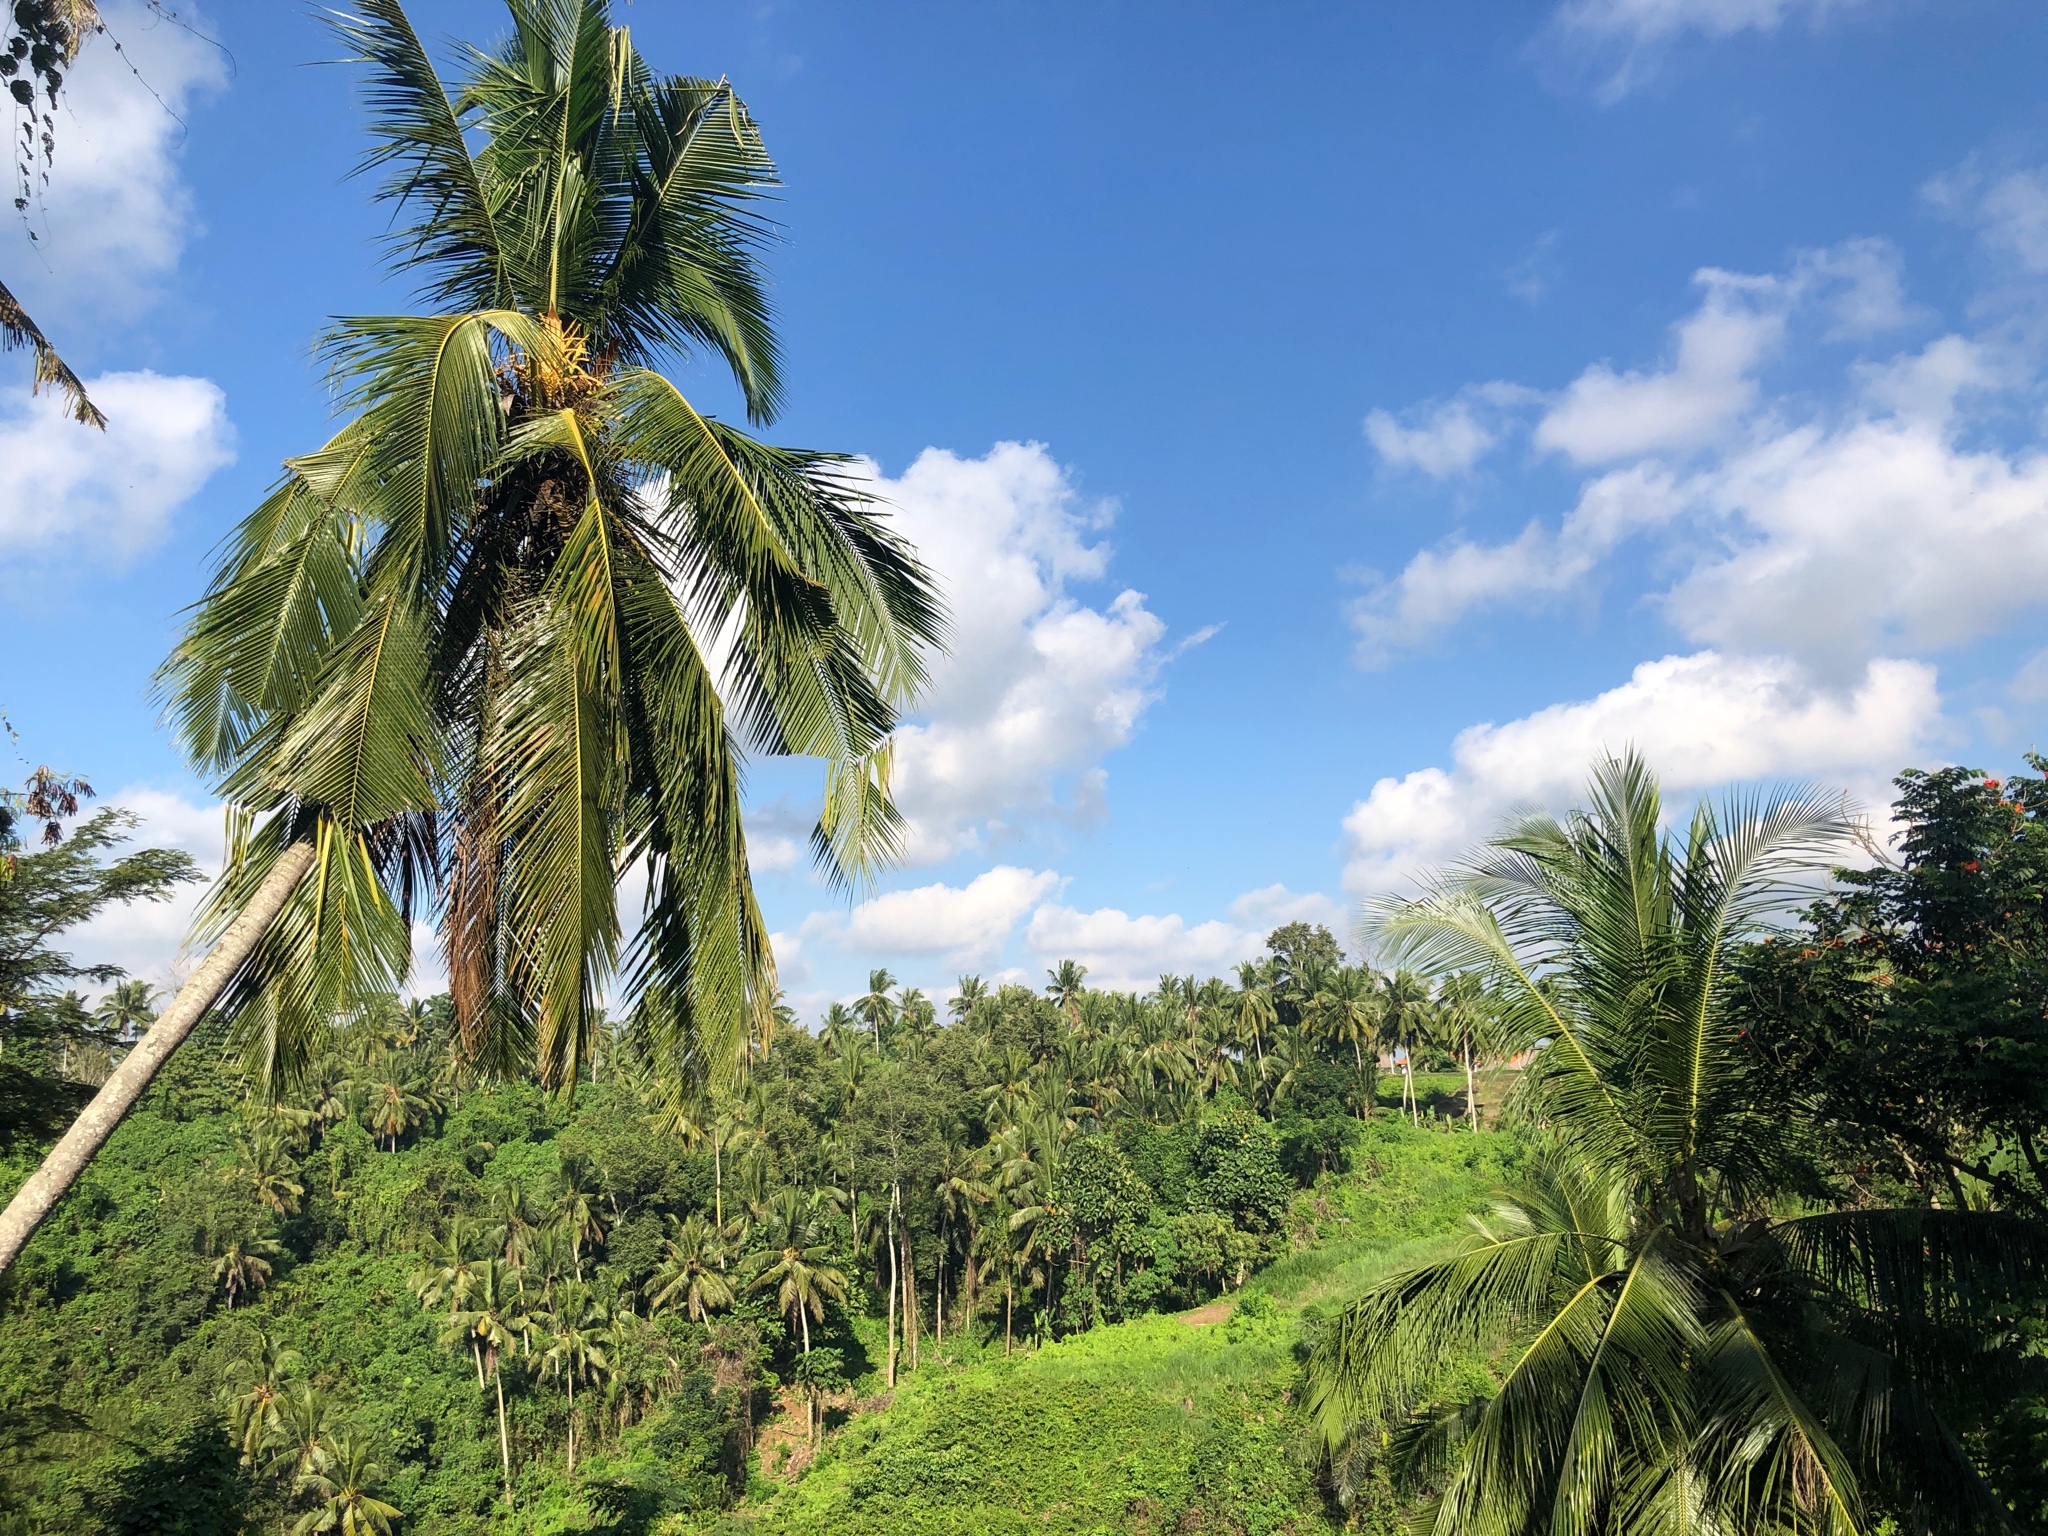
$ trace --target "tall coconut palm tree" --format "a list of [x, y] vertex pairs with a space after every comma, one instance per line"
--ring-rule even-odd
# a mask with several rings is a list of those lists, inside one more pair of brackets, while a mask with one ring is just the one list
[[296, 1177], [299, 1171], [280, 1139], [259, 1133], [252, 1138], [237, 1138], [235, 1159], [222, 1174], [224, 1182], [247, 1190], [259, 1204], [279, 1216], [292, 1214], [306, 1191]]
[[[942, 626], [932, 581], [838, 456], [768, 445], [701, 412], [669, 375], [696, 354], [724, 364], [756, 421], [781, 404], [780, 362], [759, 258], [773, 168], [748, 110], [728, 83], [655, 74], [598, 0], [511, 4], [512, 35], [495, 51], [471, 51], [452, 86], [438, 76], [398, 0], [367, 0], [337, 30], [368, 72], [372, 169], [394, 214], [394, 264], [421, 286], [421, 313], [343, 319], [321, 344], [349, 419], [324, 445], [298, 458], [227, 542], [217, 574], [159, 677], [168, 716], [189, 757], [235, 811], [229, 859], [198, 929], [217, 948], [0, 1219], [1, 1269], [209, 1006], [228, 1008], [263, 1084], [290, 1079], [322, 1021], [402, 982], [411, 967], [411, 916], [437, 920], [466, 1057], [573, 1092], [606, 992], [625, 997], [669, 1093], [733, 1071], [775, 997], [772, 955], [751, 884], [738, 794], [741, 752], [814, 755], [829, 765], [813, 852], [835, 882], [858, 882], [894, 853], [900, 823], [889, 792], [887, 741]], [[646, 899], [635, 930], [621, 923], [619, 885], [631, 866]]]
[[1383, 1043], [1399, 1056], [1402, 1073], [1403, 1109], [1415, 1123], [1420, 1123], [1413, 1085], [1415, 1056], [1422, 1042], [1431, 1005], [1430, 989], [1426, 980], [1409, 971], [1398, 969], [1383, 979], [1380, 998], [1384, 1033]]
[[502, 1368], [505, 1355], [523, 1343], [532, 1327], [532, 1319], [526, 1314], [521, 1275], [517, 1267], [496, 1258], [480, 1262], [452, 1309], [441, 1340], [444, 1348], [468, 1344], [478, 1364], [481, 1379], [495, 1386], [505, 1502], [512, 1504], [512, 1478]]
[[867, 993], [858, 998], [854, 1005], [855, 1015], [871, 1029], [875, 1047], [879, 1051], [886, 1046], [885, 1036], [896, 1020], [896, 1006], [890, 990], [896, 986], [896, 978], [885, 968], [870, 971]]
[[543, 1374], [559, 1374], [564, 1381], [567, 1405], [566, 1474], [575, 1476], [577, 1431], [575, 1392], [578, 1379], [588, 1382], [608, 1368], [610, 1336], [604, 1315], [592, 1293], [578, 1280], [563, 1285], [543, 1323], [546, 1346], [542, 1368]]
[[1048, 980], [1045, 990], [1049, 998], [1067, 1017], [1070, 1029], [1078, 1030], [1080, 1026], [1079, 1003], [1084, 990], [1088, 967], [1070, 959], [1065, 959], [1047, 971]]
[[1263, 1074], [1264, 1042], [1278, 1021], [1272, 990], [1272, 974], [1270, 966], [1248, 960], [1237, 967], [1238, 985], [1233, 1012], [1240, 1039], [1252, 1045], [1259, 1072]]
[[822, 1322], [827, 1300], [844, 1302], [848, 1290], [845, 1273], [829, 1262], [830, 1251], [815, 1199], [807, 1201], [797, 1190], [785, 1188], [775, 1193], [754, 1236], [761, 1246], [749, 1259], [750, 1290], [774, 1290], [780, 1312], [798, 1325], [804, 1354], [811, 1349], [810, 1324], [814, 1318]]
[[291, 1383], [275, 1404], [274, 1431], [266, 1442], [272, 1471], [283, 1472], [293, 1484], [322, 1469], [328, 1461], [332, 1439], [340, 1427], [330, 1397], [317, 1386], [304, 1381]]
[[[1873, 1529], [1887, 1509], [1909, 1530], [1990, 1531], [2003, 1523], [1938, 1405], [1949, 1391], [1997, 1380], [2015, 1291], [2048, 1275], [2048, 1241], [2037, 1224], [1979, 1211], [1832, 1209], [1813, 1203], [1812, 1122], [1767, 1087], [1726, 1011], [1731, 954], [1791, 898], [1847, 829], [1825, 800], [1797, 792], [1702, 807], [1667, 834], [1655, 778], [1632, 756], [1599, 765], [1583, 812], [1522, 820], [1422, 898], [1378, 909], [1369, 932], [1384, 954], [1432, 976], [1476, 973], [1525, 1048], [1541, 1047], [1517, 1092], [1551, 1139], [1525, 1190], [1453, 1256], [1393, 1274], [1335, 1320], [1310, 1359], [1310, 1402], [1340, 1468], [1373, 1457], [1405, 1419], [1398, 1469], [1424, 1492], [1423, 1526], [1440, 1534], [1712, 1532], [1843, 1536]], [[1498, 1392], [1468, 1404], [1431, 1402], [1428, 1378], [1462, 1349], [1483, 1349], [1502, 1362]]]
[[956, 1022], [967, 1022], [976, 1009], [988, 996], [987, 984], [980, 975], [968, 974], [959, 977], [954, 995], [948, 1002], [947, 1007], [949, 1013]]

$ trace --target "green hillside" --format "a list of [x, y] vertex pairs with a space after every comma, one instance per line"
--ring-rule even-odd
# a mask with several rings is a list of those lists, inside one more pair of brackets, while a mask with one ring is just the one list
[[1432, 1251], [1498, 1188], [1513, 1152], [1503, 1136], [1415, 1131], [1382, 1116], [1361, 1148], [1360, 1173], [1329, 1181], [1297, 1202], [1307, 1223], [1299, 1250], [1269, 1266], [1227, 1302], [1178, 1316], [1157, 1315], [1103, 1328], [1005, 1359], [999, 1344], [967, 1347], [910, 1379], [885, 1406], [853, 1414], [799, 1474], [720, 1520], [682, 1527], [694, 1531], [789, 1536], [835, 1533], [1072, 1533], [1170, 1531], [1313, 1532], [1334, 1529], [1304, 1440], [1297, 1393], [1302, 1354], [1323, 1310], [1347, 1299], [1392, 1265]]

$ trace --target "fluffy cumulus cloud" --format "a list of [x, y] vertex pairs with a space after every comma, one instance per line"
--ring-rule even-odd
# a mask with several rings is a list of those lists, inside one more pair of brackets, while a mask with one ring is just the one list
[[56, 306], [102, 322], [128, 319], [151, 302], [194, 231], [192, 201], [177, 168], [187, 132], [182, 121], [196, 101], [226, 84], [226, 56], [192, 29], [172, 22], [134, 0], [115, 0], [103, 6], [108, 32], [91, 40], [69, 75], [48, 187], [29, 215], [45, 262], [23, 264], [9, 273], [9, 283], [33, 312]]
[[1260, 952], [1265, 934], [1286, 921], [1322, 922], [1342, 934], [1346, 921], [1346, 906], [1319, 892], [1294, 892], [1279, 883], [1246, 893], [1229, 904], [1228, 917], [1191, 921], [1176, 913], [1133, 913], [1110, 906], [1087, 911], [1059, 900], [1068, 882], [1056, 872], [998, 865], [960, 886], [938, 882], [872, 897], [845, 913], [814, 912], [795, 934], [773, 935], [783, 981], [800, 1009], [826, 995], [802, 990], [833, 954], [855, 957], [861, 965], [934, 962], [1028, 983], [1060, 960], [1073, 959], [1089, 967], [1091, 985], [1126, 990], [1148, 990], [1162, 973], [1220, 974]]
[[1258, 954], [1266, 931], [1216, 919], [1190, 924], [1178, 915], [1133, 915], [1113, 907], [1084, 912], [1069, 906], [1046, 904], [1034, 911], [1024, 934], [1024, 943], [1038, 960], [1048, 965], [1071, 958], [1088, 967], [1090, 986], [1115, 990], [1144, 991], [1153, 988], [1162, 974], [1227, 975], [1235, 964]]
[[1712, 650], [1641, 663], [1626, 682], [1591, 699], [1558, 704], [1504, 724], [1480, 723], [1461, 732], [1452, 746], [1451, 765], [1381, 779], [1345, 819], [1348, 888], [1360, 893], [1398, 888], [1425, 870], [1463, 854], [1519, 804], [1563, 806], [1579, 791], [1589, 763], [1633, 746], [1658, 770], [1669, 793], [1682, 795], [1745, 779], [1812, 776], [1871, 787], [1923, 749], [1941, 717], [1935, 670], [1921, 661], [1873, 660], [1851, 687], [1822, 687], [1790, 658], [1732, 656]]
[[801, 938], [832, 943], [843, 950], [876, 956], [939, 956], [954, 964], [986, 963], [999, 955], [1022, 918], [1061, 886], [1058, 874], [999, 864], [961, 887], [938, 883], [881, 894], [860, 902], [847, 914], [816, 913], [804, 922]]
[[0, 459], [9, 470], [0, 487], [0, 558], [121, 567], [155, 545], [166, 532], [171, 514], [219, 468], [232, 461], [234, 437], [220, 389], [206, 379], [162, 376], [146, 372], [105, 374], [88, 382], [88, 390], [110, 419], [105, 435], [69, 421], [54, 395], [31, 396], [25, 388], [0, 398]]
[[1157, 693], [1167, 628], [1137, 591], [1124, 589], [1093, 603], [1081, 591], [1107, 576], [1110, 551], [1102, 536], [1115, 513], [1112, 503], [1085, 501], [1067, 471], [1039, 444], [1002, 443], [977, 460], [928, 449], [897, 479], [878, 479], [874, 488], [894, 509], [898, 525], [942, 579], [952, 615], [948, 654], [938, 660], [930, 690], [897, 740], [894, 785], [908, 825], [906, 856], [911, 863], [928, 863], [1003, 843], [1050, 820], [1085, 821], [1100, 812], [1106, 779], [1103, 758], [1129, 740]]
[[1486, 607], [1538, 608], [1587, 590], [1624, 543], [1650, 536], [1670, 584], [1652, 596], [1687, 640], [1723, 649], [1790, 654], [1838, 681], [1853, 676], [1869, 656], [1961, 644], [2001, 630], [2048, 584], [2048, 460], [2031, 447], [2003, 447], [1983, 431], [2034, 386], [2030, 370], [2004, 349], [1953, 333], [1893, 356], [1849, 361], [1840, 395], [1824, 403], [1764, 389], [1765, 368], [1794, 325], [1817, 346], [1876, 338], [1912, 319], [1891, 248], [1865, 240], [1802, 257], [1787, 274], [1759, 278], [1704, 272], [1702, 307], [1680, 325], [1670, 366], [1642, 373], [1595, 365], [1550, 401], [1531, 429], [1534, 443], [1586, 468], [1575, 503], [1554, 526], [1538, 519], [1499, 543], [1462, 536], [1418, 553], [1394, 579], [1375, 580], [1351, 608], [1362, 661], [1376, 665]]

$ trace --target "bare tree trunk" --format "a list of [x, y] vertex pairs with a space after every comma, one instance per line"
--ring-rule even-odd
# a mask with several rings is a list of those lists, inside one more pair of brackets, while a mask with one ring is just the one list
[[915, 1371], [919, 1364], [919, 1309], [914, 1270], [914, 1259], [907, 1219], [899, 1230], [903, 1253], [903, 1286], [905, 1347], [909, 1355], [910, 1368]]
[[1005, 1298], [1005, 1355], [1009, 1357], [1012, 1347], [1012, 1327], [1014, 1284], [1014, 1274], [1006, 1279]]
[[1468, 1087], [1468, 1117], [1475, 1133], [1479, 1128], [1476, 1095], [1476, 1084], [1472, 1054], [1468, 1046], [1464, 1056], [1464, 1064]]
[[889, 1297], [887, 1307], [888, 1331], [887, 1360], [887, 1384], [892, 1390], [896, 1383], [897, 1342], [896, 1319], [900, 1290], [898, 1272], [895, 1219], [896, 1204], [892, 1185], [892, 1196], [888, 1214], [887, 1239], [890, 1261]]
[[174, 1050], [182, 1044], [281, 913], [289, 897], [314, 864], [315, 848], [309, 841], [288, 846], [245, 910], [233, 922], [172, 1003], [105, 1081], [92, 1100], [0, 1214], [0, 1274], [4, 1274], [62, 1195], [68, 1190], [145, 1091]]
[[493, 1380], [495, 1385], [501, 1444], [501, 1459], [504, 1481], [504, 1497], [509, 1508], [513, 1503], [509, 1453], [509, 1437], [502, 1384], [502, 1372], [493, 1370]]
[[567, 1469], [568, 1475], [573, 1478], [575, 1466], [575, 1443], [574, 1374], [573, 1367], [564, 1373], [567, 1384], [568, 1402]]

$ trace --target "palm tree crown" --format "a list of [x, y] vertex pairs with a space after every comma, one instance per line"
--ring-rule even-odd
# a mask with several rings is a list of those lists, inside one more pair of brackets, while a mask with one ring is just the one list
[[[323, 342], [349, 420], [322, 448], [301, 457], [228, 543], [217, 576], [161, 675], [169, 712], [188, 751], [244, 818], [208, 923], [221, 931], [293, 845], [311, 844], [315, 860], [232, 997], [261, 1071], [290, 1071], [314, 1022], [405, 976], [412, 910], [439, 916], [460, 1036], [470, 1058], [570, 1089], [591, 1052], [606, 989], [623, 990], [670, 1081], [728, 1071], [773, 1004], [773, 964], [750, 884], [738, 797], [741, 751], [819, 755], [831, 765], [813, 850], [834, 879], [858, 880], [895, 846], [885, 743], [941, 625], [930, 579], [832, 455], [770, 447], [699, 411], [659, 368], [702, 351], [721, 360], [757, 422], [781, 400], [779, 362], [759, 260], [772, 167], [747, 109], [727, 83], [655, 75], [599, 0], [511, 0], [512, 35], [444, 87], [397, 0], [369, 0], [337, 30], [367, 70], [372, 170], [398, 214], [392, 254], [422, 285], [424, 313], [343, 319]], [[647, 902], [636, 933], [621, 925], [616, 885], [629, 864], [645, 866]]]
[[[1452, 1258], [1400, 1272], [1374, 1288], [1324, 1335], [1310, 1363], [1310, 1395], [1340, 1476], [1377, 1457], [1391, 1425], [1402, 1471], [1427, 1495], [1424, 1524], [1439, 1533], [1862, 1532], [1876, 1503], [1900, 1512], [1917, 1530], [1966, 1531], [1996, 1525], [1972, 1466], [1934, 1404], [1995, 1359], [1954, 1325], [2038, 1278], [2047, 1255], [2038, 1228], [1985, 1212], [1824, 1208], [1799, 1106], [1770, 1101], [1726, 1009], [1728, 961], [1846, 830], [1825, 804], [1799, 793], [1699, 810], [1668, 836], [1654, 778], [1631, 757], [1603, 764], [1591, 784], [1591, 808], [1565, 820], [1531, 817], [1497, 838], [1480, 860], [1415, 901], [1381, 907], [1369, 930], [1387, 954], [1432, 975], [1479, 974], [1520, 1047], [1540, 1049], [1519, 1090], [1521, 1107], [1549, 1138], [1524, 1191]], [[1432, 1400], [1448, 1353], [1505, 1350], [1497, 1393], [1461, 1406]]]

